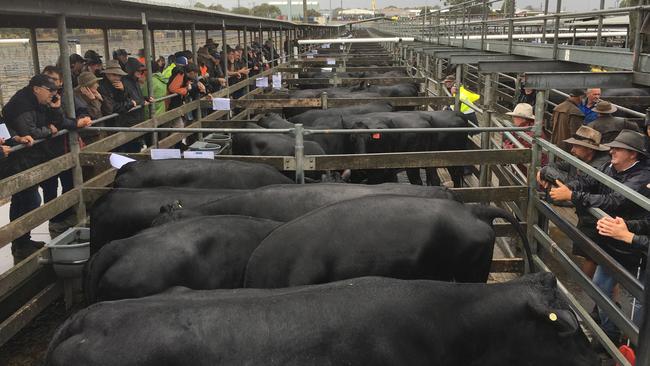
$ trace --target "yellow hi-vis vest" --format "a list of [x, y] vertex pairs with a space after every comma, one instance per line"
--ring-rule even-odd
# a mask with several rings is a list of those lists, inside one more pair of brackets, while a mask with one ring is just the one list
[[[460, 100], [461, 102], [460, 107], [460, 111], [465, 114], [473, 113], [475, 111], [463, 102], [467, 102], [473, 104], [480, 99], [480, 95], [472, 92], [461, 85], [460, 90]], [[451, 109], [454, 110], [455, 105], [451, 105]]]

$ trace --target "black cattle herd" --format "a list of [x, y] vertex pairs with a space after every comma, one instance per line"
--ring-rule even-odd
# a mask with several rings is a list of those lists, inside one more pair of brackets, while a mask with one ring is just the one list
[[[94, 204], [90, 217], [92, 255], [85, 267], [83, 282], [87, 306], [70, 317], [56, 332], [46, 353], [46, 366], [298, 365], [591, 366], [598, 362], [574, 314], [560, 296], [553, 274], [536, 273], [505, 283], [487, 285], [495, 242], [494, 219], [500, 218], [512, 224], [522, 240], [529, 267], [534, 269], [530, 249], [517, 219], [499, 207], [461, 202], [451, 190], [441, 186], [436, 170], [428, 167], [424, 186], [418, 168], [406, 170], [410, 184], [397, 184], [396, 169], [352, 171], [343, 183], [317, 182], [329, 172], [316, 172], [306, 185], [293, 184], [293, 179], [268, 165], [220, 159], [212, 160], [158, 160], [130, 162], [117, 171], [113, 189]], [[396, 109], [386, 102], [321, 110], [284, 109], [282, 114], [266, 114], [253, 128], [291, 128], [298, 122], [311, 129], [370, 129], [468, 127], [467, 118], [452, 111], [428, 112]], [[467, 149], [468, 133], [307, 134], [304, 148], [307, 155], [384, 153]], [[239, 155], [293, 156], [294, 141], [291, 136], [247, 133], [233, 135], [233, 153]], [[417, 96], [418, 86], [410, 84], [391, 86], [290, 90], [289, 98], [315, 97], [326, 91], [331, 98], [361, 98], [381, 96]], [[449, 168], [455, 187], [461, 186], [463, 167]]]

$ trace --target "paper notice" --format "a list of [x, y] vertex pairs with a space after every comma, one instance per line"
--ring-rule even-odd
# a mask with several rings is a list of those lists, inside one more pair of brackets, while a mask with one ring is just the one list
[[281, 89], [282, 87], [282, 77], [281, 73], [277, 73], [272, 76], [273, 89]]
[[186, 159], [213, 159], [215, 158], [214, 151], [185, 151], [182, 156]]
[[151, 158], [152, 160], [175, 159], [179, 159], [181, 158], [181, 154], [180, 149], [152, 149], [150, 150]]
[[336, 60], [334, 59], [328, 58], [327, 61], [327, 65], [336, 65]]
[[214, 98], [212, 99], [213, 105], [213, 110], [230, 110], [230, 99], [228, 98]]
[[256, 78], [256, 87], [260, 88], [264, 88], [268, 87], [268, 78], [266, 77], [259, 77], [261, 78]]
[[124, 165], [130, 162], [136, 161], [134, 159], [121, 155], [112, 153], [109, 158], [110, 163], [113, 168], [119, 169]]

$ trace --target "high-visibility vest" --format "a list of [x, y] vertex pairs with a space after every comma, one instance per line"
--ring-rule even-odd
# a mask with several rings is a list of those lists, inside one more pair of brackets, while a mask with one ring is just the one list
[[[480, 95], [472, 92], [461, 85], [460, 90], [460, 99], [461, 103], [460, 107], [460, 111], [465, 114], [469, 114], [474, 112], [473, 108], [472, 110], [467, 104], [463, 103], [466, 102], [473, 104], [480, 99]], [[456, 105], [452, 105], [451, 108], [453, 111]]]

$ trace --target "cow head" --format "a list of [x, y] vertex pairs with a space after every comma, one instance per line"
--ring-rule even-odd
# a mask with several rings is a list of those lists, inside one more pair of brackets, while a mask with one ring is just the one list
[[520, 320], [514, 329], [513, 338], [509, 341], [513, 355], [518, 359], [515, 364], [570, 366], [585, 366], [598, 364], [598, 360], [587, 339], [581, 330], [576, 316], [561, 297], [558, 290], [555, 276], [549, 273], [540, 273], [528, 277], [524, 282], [527, 289], [522, 296], [523, 303], [521, 307]]

